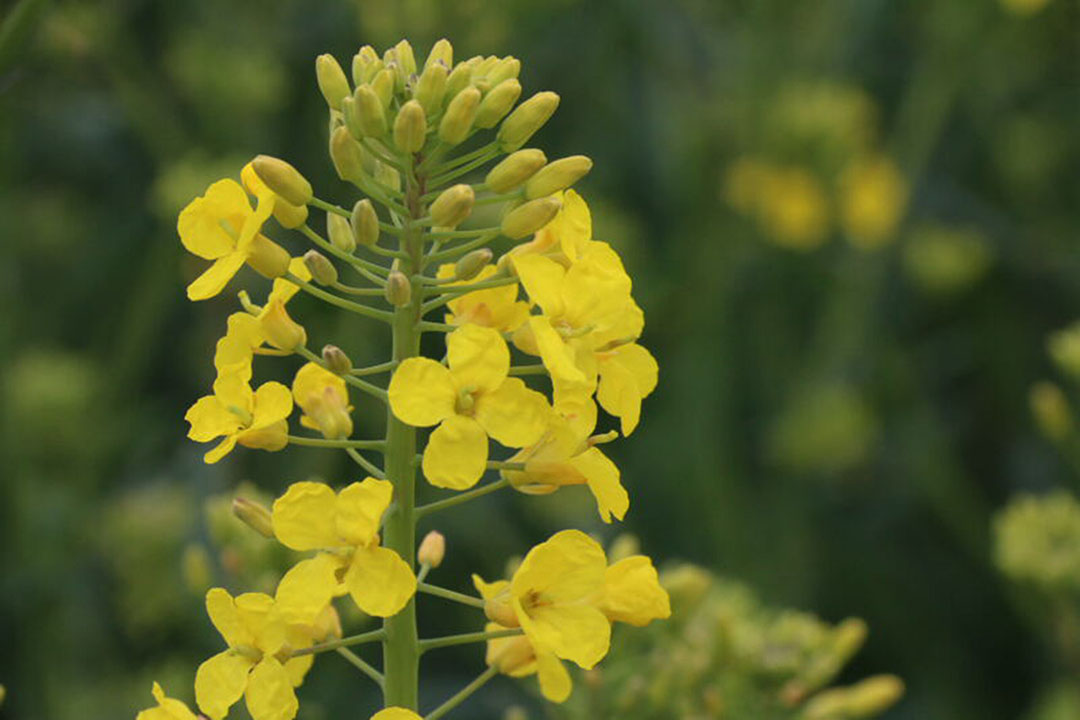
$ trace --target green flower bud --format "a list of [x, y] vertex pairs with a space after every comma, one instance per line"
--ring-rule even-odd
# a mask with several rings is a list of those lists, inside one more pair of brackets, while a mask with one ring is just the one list
[[321, 54], [316, 61], [316, 70], [318, 86], [328, 105], [331, 109], [340, 110], [343, 99], [351, 94], [348, 80], [338, 61], [331, 54]]
[[483, 99], [478, 109], [474, 123], [476, 127], [487, 129], [496, 126], [510, 110], [520, 96], [522, 89], [518, 80], [511, 78], [503, 81], [493, 88]]
[[435, 226], [451, 228], [455, 227], [469, 217], [475, 201], [475, 195], [471, 186], [467, 184], [457, 184], [442, 192], [430, 206], [430, 214]]
[[323, 361], [328, 369], [332, 372], [338, 375], [347, 375], [352, 369], [353, 365], [347, 355], [338, 347], [332, 344], [328, 344], [323, 347], [321, 354]]
[[359, 105], [356, 101], [355, 94], [342, 100], [342, 111], [343, 125], [354, 138], [360, 141], [364, 136], [363, 127], [360, 120]]
[[448, 68], [437, 62], [426, 67], [424, 71], [419, 78], [414, 93], [414, 97], [428, 114], [432, 114], [440, 108], [447, 88]]
[[279, 245], [258, 233], [253, 240], [247, 258], [247, 264], [265, 277], [273, 279], [287, 274], [291, 257], [287, 251]]
[[403, 38], [394, 48], [399, 66], [406, 77], [417, 72], [417, 66], [413, 49], [410, 43]]
[[549, 223], [555, 216], [561, 208], [561, 202], [557, 197], [550, 196], [529, 201], [517, 207], [505, 215], [501, 224], [501, 233], [511, 239], [521, 239], [537, 231]]
[[252, 162], [253, 169], [258, 177], [268, 188], [291, 204], [299, 206], [308, 204], [313, 196], [313, 190], [310, 184], [293, 166], [281, 159], [265, 155], [257, 155]]
[[526, 183], [525, 190], [526, 197], [530, 199], [545, 196], [563, 190], [577, 182], [592, 169], [593, 163], [587, 156], [577, 155], [557, 160], [549, 164], [540, 170]]
[[385, 290], [385, 296], [388, 302], [395, 307], [402, 307], [410, 303], [411, 297], [411, 284], [405, 274], [395, 269], [389, 273]]
[[355, 242], [364, 246], [372, 246], [377, 242], [380, 231], [378, 217], [370, 200], [365, 198], [355, 204], [351, 214], [350, 223]]
[[492, 192], [502, 194], [510, 191], [518, 187], [540, 170], [548, 162], [545, 155], [540, 149], [525, 149], [512, 153], [492, 168], [485, 178], [485, 184]]
[[[338, 274], [335, 267], [327, 257], [315, 250], [309, 250], [303, 255], [303, 260], [307, 268], [310, 272], [315, 283], [322, 285], [333, 285], [338, 279]], [[344, 219], [336, 214], [332, 215], [344, 221]]]
[[486, 74], [485, 79], [490, 83], [493, 88], [509, 79], [517, 79], [520, 73], [521, 63], [519, 59], [509, 56], [498, 61]]
[[440, 62], [445, 68], [449, 68], [453, 66], [453, 48], [451, 44], [447, 39], [444, 38], [437, 41], [433, 46], [425, 62], [424, 71], [428, 69], [432, 66]]
[[485, 79], [491, 71], [501, 60], [496, 56], [492, 55], [479, 59], [477, 63], [473, 66], [471, 74], [471, 81], [475, 83], [480, 80]]
[[369, 45], [364, 45], [354, 57], [352, 63], [352, 73], [354, 86], [358, 86], [370, 82], [377, 72], [383, 68], [383, 63], [374, 49]]
[[385, 67], [375, 75], [371, 83], [371, 86], [384, 109], [388, 108], [397, 84], [396, 64], [393, 68], [389, 66]]
[[479, 274], [481, 270], [489, 264], [493, 258], [493, 254], [491, 250], [487, 248], [481, 248], [468, 253], [457, 261], [454, 272], [454, 279], [461, 281], [467, 281]]
[[232, 511], [234, 515], [248, 526], [263, 536], [270, 539], [274, 538], [271, 520], [271, 513], [267, 508], [260, 504], [242, 497], [238, 497], [233, 500]]
[[395, 119], [393, 134], [395, 145], [401, 150], [408, 153], [416, 153], [422, 149], [425, 141], [427, 128], [425, 111], [419, 102], [411, 99], [402, 106]]
[[473, 67], [480, 62], [480, 57], [474, 57], [457, 65], [448, 76], [444, 99], [448, 100], [452, 99], [469, 85], [471, 80]]
[[866, 718], [875, 717], [884, 712], [895, 704], [903, 696], [905, 688], [903, 682], [899, 677], [892, 675], [877, 675], [863, 680], [850, 687], [847, 708], [850, 718]]
[[517, 107], [503, 122], [497, 134], [497, 139], [502, 149], [506, 151], [513, 151], [518, 149], [528, 141], [547, 121], [558, 106], [560, 98], [555, 92], [545, 91], [536, 94]]
[[373, 176], [378, 183], [393, 190], [401, 190], [401, 182], [400, 175], [396, 169], [378, 160], [374, 160], [374, 167]]
[[[329, 147], [329, 154], [339, 177], [344, 181], [355, 182], [359, 180], [363, 172], [363, 150], [359, 143], [355, 140], [346, 127], [340, 125], [331, 133]], [[352, 98], [347, 99], [351, 104]]]
[[480, 91], [470, 87], [457, 94], [450, 102], [439, 125], [439, 137], [445, 144], [456, 145], [462, 142], [467, 136], [472, 127], [478, 108], [481, 97]]
[[[355, 104], [356, 123], [361, 136], [380, 137], [385, 134], [387, 129], [384, 106], [378, 95], [371, 85], [361, 85], [356, 88], [353, 97]], [[349, 123], [349, 116], [346, 110], [346, 122]]]
[[337, 248], [343, 252], [351, 254], [356, 249], [357, 239], [351, 226], [348, 220], [336, 213], [327, 213], [327, 231], [330, 242]]

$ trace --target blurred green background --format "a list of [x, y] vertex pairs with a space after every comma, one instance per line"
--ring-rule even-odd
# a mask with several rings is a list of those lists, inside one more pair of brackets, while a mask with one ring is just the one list
[[[1077, 674], [1076, 589], [1012, 580], [994, 564], [993, 517], [1016, 493], [1080, 487], [1067, 403], [1054, 384], [1039, 394], [1043, 432], [1029, 411], [1029, 391], [1038, 380], [1062, 381], [1046, 350], [1046, 337], [1075, 319], [1080, 302], [1080, 134], [1080, 6], [1073, 0], [821, 0], [749, 0], [277, 1], [4, 2], [0, 50], [0, 681], [8, 690], [0, 717], [56, 720], [133, 717], [155, 677], [189, 703], [195, 666], [219, 647], [200, 600], [208, 581], [242, 589], [272, 583], [283, 558], [227, 515], [239, 483], [251, 482], [268, 496], [311, 473], [342, 481], [354, 471], [346, 459], [303, 448], [276, 454], [240, 451], [211, 468], [185, 436], [184, 410], [210, 386], [212, 349], [234, 297], [191, 305], [183, 290], [199, 266], [179, 245], [174, 218], [187, 201], [261, 151], [291, 160], [323, 195], [352, 204], [325, 155], [326, 108], [314, 82], [313, 59], [328, 51], [346, 63], [363, 42], [383, 49], [407, 36], [422, 57], [437, 37], [451, 38], [458, 58], [491, 53], [521, 57], [524, 91], [556, 90], [563, 106], [535, 141], [552, 157], [588, 153], [597, 167], [578, 187], [593, 208], [597, 236], [614, 244], [627, 261], [662, 378], [634, 437], [610, 447], [634, 502], [624, 525], [658, 561], [685, 559], [747, 583], [769, 604], [809, 609], [832, 622], [858, 615], [870, 626], [869, 642], [841, 680], [890, 671], [905, 679], [909, 692], [887, 718], [1080, 718]], [[468, 570], [497, 575], [505, 559], [566, 524], [614, 536], [579, 494], [544, 498], [498, 495], [438, 519], [451, 551], [438, 581], [463, 590]], [[365, 717], [378, 699], [338, 658], [328, 657], [301, 690], [301, 718]], [[385, 359], [385, 339], [368, 323], [344, 320], [299, 297], [294, 309], [317, 342], [336, 341], [360, 364]], [[480, 664], [474, 647], [432, 657], [425, 665], [428, 703], [454, 691]], [[469, 616], [425, 601], [421, 619], [431, 631], [460, 629]], [[485, 719], [520, 694], [502, 679], [470, 706]], [[1061, 532], [1055, 547], [1080, 558], [1080, 533]], [[378, 428], [377, 407], [360, 404], [357, 428]], [[1041, 529], [1037, 517], [1017, 542]]]

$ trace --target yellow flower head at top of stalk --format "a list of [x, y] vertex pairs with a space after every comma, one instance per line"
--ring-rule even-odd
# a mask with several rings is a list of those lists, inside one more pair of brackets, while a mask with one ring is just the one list
[[185, 703], [179, 700], [167, 697], [159, 684], [154, 682], [152, 688], [152, 694], [159, 705], [140, 711], [135, 720], [197, 720], [196, 716]]
[[241, 371], [219, 375], [213, 386], [214, 394], [200, 398], [186, 413], [185, 418], [190, 424], [188, 437], [198, 442], [209, 442], [221, 436], [225, 439], [203, 457], [207, 463], [215, 463], [231, 451], [237, 443], [248, 447], [273, 451], [281, 450], [287, 445], [288, 427], [287, 418], [292, 412], [293, 400], [288, 388], [278, 382], [266, 382], [254, 392]]
[[406, 359], [394, 373], [388, 389], [390, 406], [396, 417], [407, 424], [420, 427], [438, 426], [432, 433], [423, 454], [422, 467], [425, 476], [432, 485], [459, 490], [470, 488], [480, 479], [486, 467], [489, 436], [507, 447], [524, 447], [536, 442], [544, 432], [551, 412], [547, 399], [541, 394], [526, 387], [519, 378], [509, 377], [510, 355], [506, 343], [496, 330], [475, 325], [465, 325], [447, 335], [447, 367], [431, 359], [419, 357]]
[[369, 477], [362, 482], [353, 483], [336, 494], [328, 485], [315, 482], [295, 482], [273, 505], [272, 522], [275, 535], [282, 544], [296, 551], [328, 550], [312, 558], [329, 570], [311, 578], [312, 586], [337, 594], [348, 592], [361, 610], [373, 616], [388, 617], [397, 613], [416, 592], [416, 578], [408, 564], [394, 551], [380, 546], [379, 530], [381, 519], [392, 499], [393, 487], [389, 482]]
[[300, 421], [302, 426], [321, 432], [326, 438], [333, 439], [347, 438], [352, 434], [353, 426], [346, 383], [341, 377], [313, 362], [308, 362], [297, 372], [293, 382], [292, 389], [295, 402], [304, 411]]

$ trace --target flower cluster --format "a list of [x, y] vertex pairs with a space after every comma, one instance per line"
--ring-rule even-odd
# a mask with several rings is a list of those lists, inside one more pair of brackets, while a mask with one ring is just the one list
[[[420, 652], [463, 643], [487, 643], [487, 668], [475, 682], [424, 717], [441, 718], [492, 676], [537, 674], [547, 699], [566, 701], [572, 686], [562, 660], [591, 669], [607, 654], [613, 622], [642, 626], [671, 613], [651, 560], [640, 554], [609, 564], [601, 545], [579, 530], [565, 530], [533, 548], [510, 579], [487, 583], [474, 575], [477, 596], [430, 584], [426, 576], [443, 561], [445, 538], [431, 532], [417, 548], [417, 520], [507, 487], [532, 495], [581, 484], [591, 492], [602, 521], [622, 520], [631, 505], [619, 471], [600, 446], [638, 428], [643, 400], [657, 387], [658, 363], [639, 341], [645, 316], [632, 297], [632, 283], [615, 248], [594, 237], [588, 204], [571, 186], [591, 170], [591, 160], [579, 155], [550, 161], [541, 150], [524, 147], [559, 105], [557, 94], [543, 91], [518, 104], [520, 62], [514, 57], [475, 57], [454, 63], [452, 45], [441, 39], [421, 65], [405, 40], [380, 55], [365, 45], [352, 60], [351, 79], [331, 55], [318, 57], [315, 76], [329, 109], [329, 153], [337, 173], [362, 195], [348, 208], [320, 199], [298, 169], [281, 160], [259, 155], [233, 179], [218, 180], [181, 212], [177, 228], [184, 248], [211, 263], [187, 288], [191, 300], [215, 298], [248, 267], [272, 282], [262, 306], [244, 290], [215, 349], [212, 391], [187, 410], [190, 439], [215, 445], [204, 455], [207, 463], [218, 462], [238, 446], [273, 452], [299, 444], [345, 452], [360, 468], [361, 480], [295, 482], [269, 507], [239, 498], [233, 510], [246, 524], [303, 556], [281, 579], [273, 595], [209, 590], [206, 611], [227, 647], [201, 664], [195, 678], [195, 699], [203, 715], [221, 720], [242, 696], [254, 720], [292, 720], [300, 706], [296, 693], [317, 654], [335, 650], [381, 688], [385, 707], [372, 720], [418, 719], [418, 661]], [[291, 316], [289, 303], [299, 292], [391, 329], [393, 352], [389, 361], [361, 369], [335, 344], [313, 352], [306, 329]], [[418, 592], [471, 606], [485, 629], [448, 637], [419, 639], [414, 599]], [[351, 393], [370, 395], [386, 404], [386, 437], [355, 437], [366, 421], [354, 415]], [[341, 601], [384, 621], [381, 629], [345, 636], [334, 604]], [[296, 359], [291, 387], [275, 381], [255, 383], [258, 356]], [[191, 718], [192, 711], [154, 686], [158, 707], [143, 711], [144, 720]], [[445, 352], [428, 358], [418, 352], [424, 332], [445, 337]], [[366, 643], [382, 643], [381, 670], [348, 649]], [[314, 246], [294, 256], [287, 241], [268, 237], [293, 230]], [[417, 465], [423, 477], [443, 497], [418, 504]], [[503, 156], [478, 182], [465, 182], [469, 174]], [[482, 205], [500, 212], [497, 224], [484, 227]], [[312, 213], [325, 213], [325, 235], [308, 224]], [[519, 242], [498, 255], [491, 247], [500, 237]]]

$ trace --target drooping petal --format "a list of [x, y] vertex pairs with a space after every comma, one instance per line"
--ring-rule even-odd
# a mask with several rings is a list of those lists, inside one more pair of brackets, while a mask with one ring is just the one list
[[246, 705], [253, 720], [292, 720], [298, 712], [299, 704], [294, 691], [291, 679], [279, 661], [273, 657], [264, 657], [252, 670], [248, 681], [245, 695]]
[[204, 462], [208, 464], [214, 464], [230, 452], [235, 446], [237, 442], [237, 435], [229, 435], [224, 438], [216, 447], [204, 454]]
[[563, 339], [553, 327], [549, 319], [544, 316], [530, 316], [528, 325], [531, 330], [544, 365], [552, 376], [553, 381], [564, 381], [572, 383], [585, 383], [587, 378], [575, 362], [574, 351]]
[[563, 282], [567, 271], [556, 262], [548, 257], [536, 254], [523, 254], [513, 257], [514, 267], [531, 301], [540, 306], [548, 317], [558, 317], [564, 312], [563, 293]]
[[484, 473], [488, 456], [488, 436], [479, 423], [474, 419], [459, 415], [451, 415], [433, 431], [423, 454], [422, 467], [425, 478], [434, 486], [458, 490], [467, 489], [475, 485]]
[[393, 484], [387, 481], [369, 477], [362, 482], [353, 483], [339, 492], [337, 504], [336, 533], [348, 545], [365, 546], [370, 544], [378, 532], [382, 516], [389, 505], [393, 494]]
[[245, 256], [237, 252], [232, 252], [216, 260], [213, 264], [189, 285], [187, 289], [188, 298], [193, 301], [198, 301], [208, 299], [218, 295], [246, 261]]
[[611, 565], [605, 573], [605, 596], [601, 609], [610, 620], [623, 622], [636, 626], [645, 626], [655, 619], [669, 618], [671, 613], [669, 595], [659, 583], [658, 575], [649, 557], [638, 555], [626, 558]]
[[623, 435], [628, 435], [636, 428], [640, 415], [641, 402], [657, 385], [658, 367], [654, 358], [641, 345], [627, 344], [607, 353], [600, 353], [597, 399], [602, 407], [609, 413], [621, 418]]
[[612, 516], [621, 521], [629, 508], [629, 495], [620, 482], [619, 468], [596, 447], [592, 447], [567, 462], [584, 477], [596, 501], [601, 518], [606, 523], [610, 523]]
[[[279, 299], [282, 303], [286, 303], [300, 290], [300, 286], [283, 277], [273, 279], [271, 291], [268, 298], [268, 303]], [[288, 268], [289, 273], [303, 281], [311, 281], [312, 277], [310, 272], [302, 257], [291, 258]]]
[[599, 609], [591, 605], [577, 605], [554, 603], [521, 610], [521, 600], [515, 596], [513, 601], [523, 629], [537, 649], [548, 648], [558, 657], [574, 662], [584, 669], [590, 669], [606, 655], [610, 646], [610, 622]]
[[221, 436], [227, 436], [235, 433], [243, 426], [240, 418], [226, 407], [217, 396], [203, 396], [185, 413], [185, 419], [191, 426], [188, 433], [189, 438], [198, 442], [207, 442]]
[[525, 447], [538, 441], [547, 427], [552, 410], [544, 395], [527, 387], [520, 378], [507, 378], [496, 390], [482, 394], [476, 398], [474, 416], [490, 437], [507, 447]]
[[510, 354], [506, 344], [499, 332], [491, 328], [469, 324], [458, 328], [447, 336], [447, 353], [449, 368], [458, 388], [468, 388], [472, 391], [490, 392], [499, 387], [506, 378], [510, 365]]
[[230, 647], [253, 644], [254, 640], [250, 632], [244, 624], [236, 607], [233, 597], [224, 588], [212, 588], [207, 592], [205, 603], [208, 615], [212, 623]]
[[212, 720], [222, 720], [228, 713], [229, 708], [243, 695], [250, 670], [254, 664], [251, 659], [227, 650], [212, 657], [201, 664], [196, 673], [195, 684], [196, 701], [201, 711]]
[[562, 208], [556, 218], [556, 224], [561, 250], [572, 263], [577, 261], [584, 252], [586, 246], [592, 238], [592, 223], [591, 216], [588, 206], [578, 193], [571, 189], [564, 193], [562, 199]]
[[572, 690], [572, 680], [566, 668], [553, 653], [542, 650], [536, 650], [536, 657], [537, 673], [542, 695], [548, 700], [555, 703], [562, 703], [568, 698]]
[[271, 382], [263, 383], [255, 392], [254, 401], [252, 429], [259, 429], [271, 426], [286, 418], [291, 414], [293, 407], [293, 399], [289, 388], [278, 382]]
[[339, 584], [336, 575], [337, 563], [330, 555], [320, 554], [312, 558], [302, 560], [285, 573], [278, 585], [275, 595], [275, 610], [286, 624], [311, 625], [327, 606], [335, 594]]
[[352, 598], [364, 613], [379, 617], [389, 617], [400, 611], [414, 595], [416, 590], [416, 577], [407, 563], [394, 550], [375, 546], [358, 548], [345, 575], [344, 582]]
[[284, 495], [275, 501], [272, 508], [272, 525], [275, 535], [282, 544], [294, 550], [303, 551], [335, 547], [343, 544], [336, 531], [336, 521], [337, 497], [330, 487], [322, 483], [303, 481], [291, 485]]
[[453, 414], [457, 397], [457, 391], [449, 370], [434, 360], [416, 357], [408, 359], [401, 363], [392, 376], [388, 389], [389, 402], [394, 415], [403, 422], [418, 427], [425, 427], [434, 425]]
[[611, 351], [611, 360], [618, 363], [629, 370], [634, 377], [642, 397], [646, 397], [654, 391], [658, 382], [658, 363], [651, 353], [644, 347], [636, 343], [629, 343], [620, 346]]

